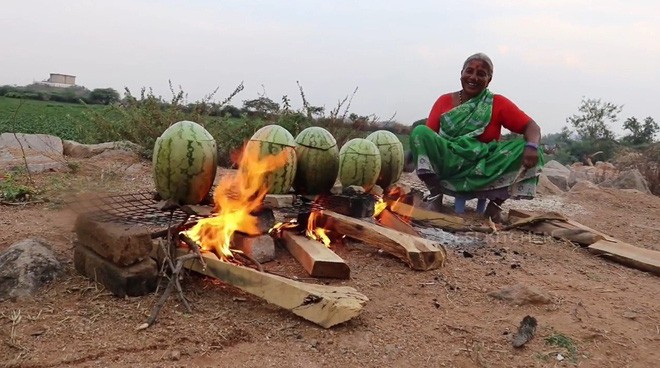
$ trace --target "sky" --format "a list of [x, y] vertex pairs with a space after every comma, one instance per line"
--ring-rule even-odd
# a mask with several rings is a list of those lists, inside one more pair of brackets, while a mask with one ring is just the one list
[[460, 89], [459, 74], [464, 60], [473, 53], [485, 52], [494, 62], [494, 75], [490, 90], [508, 97], [540, 125], [544, 134], [560, 131], [569, 116], [576, 114], [583, 98], [593, 98], [623, 106], [619, 123], [611, 126], [620, 135], [623, 120], [633, 116], [641, 120], [649, 116], [660, 122], [660, 106], [657, 89], [660, 85], [660, 1], [586, 0], [517, 1], [509, 0], [426, 1], [360, 0], [290, 1], [156, 0], [3, 0], [0, 12], [0, 84], [23, 85], [47, 79], [50, 72], [75, 75], [77, 83], [91, 89], [111, 87], [123, 92], [125, 87], [137, 93], [143, 86], [166, 98], [171, 97], [168, 80], [188, 93], [190, 103], [218, 89], [214, 100], [223, 101], [242, 81], [245, 89], [232, 100], [233, 105], [264, 95], [279, 103], [286, 94], [296, 109], [302, 105], [297, 83], [301, 85], [310, 104], [332, 110], [356, 89], [349, 111], [410, 124], [427, 116], [433, 103], [442, 94]]

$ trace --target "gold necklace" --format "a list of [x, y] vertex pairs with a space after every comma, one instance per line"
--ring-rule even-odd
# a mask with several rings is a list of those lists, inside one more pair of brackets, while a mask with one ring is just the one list
[[463, 100], [462, 90], [461, 89], [458, 93], [459, 99], [459, 105], [463, 104], [464, 101]]

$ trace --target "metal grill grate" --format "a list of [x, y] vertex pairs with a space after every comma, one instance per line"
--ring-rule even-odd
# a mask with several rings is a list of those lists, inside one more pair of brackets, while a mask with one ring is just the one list
[[[170, 212], [159, 209], [161, 203], [155, 199], [155, 193], [151, 192], [138, 192], [140, 193], [123, 194], [81, 199], [69, 203], [69, 207], [78, 214], [87, 216], [93, 220], [101, 222], [108, 222], [135, 225], [143, 225], [155, 228], [166, 228], [170, 220]], [[186, 219], [187, 214], [177, 208], [172, 215], [172, 224], [176, 224]], [[202, 216], [191, 216], [190, 220], [200, 219]]]

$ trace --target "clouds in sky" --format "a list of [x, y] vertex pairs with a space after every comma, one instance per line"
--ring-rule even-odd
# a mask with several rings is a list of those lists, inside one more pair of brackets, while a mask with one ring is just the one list
[[458, 78], [463, 59], [480, 50], [490, 55], [496, 66], [491, 90], [509, 97], [541, 124], [545, 132], [558, 132], [569, 115], [576, 113], [582, 97], [598, 98], [624, 106], [621, 118], [651, 116], [660, 121], [660, 104], [655, 103], [656, 86], [660, 85], [660, 27], [657, 17], [660, 7], [656, 1], [506, 1], [502, 0], [449, 2], [427, 1], [192, 1], [116, 0], [111, 2], [74, 0], [56, 1], [25, 0], [5, 2], [0, 13], [0, 49], [4, 50], [0, 63], [0, 84], [25, 84], [46, 78], [50, 72], [73, 74], [88, 88], [105, 87], [138, 89], [144, 85], [167, 97], [169, 79], [189, 93], [189, 99], [199, 99], [219, 86], [218, 99], [224, 98], [243, 80], [246, 88], [233, 102], [254, 98], [264, 91], [277, 102], [285, 94], [300, 106], [296, 81], [300, 81], [310, 102], [330, 109], [359, 86], [351, 111], [364, 115], [371, 114], [408, 123], [425, 117], [438, 95], [460, 88]]

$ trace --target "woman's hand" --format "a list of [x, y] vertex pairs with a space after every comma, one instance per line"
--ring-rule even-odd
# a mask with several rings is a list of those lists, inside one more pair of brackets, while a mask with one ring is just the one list
[[536, 166], [538, 162], [538, 150], [531, 147], [525, 147], [524, 153], [523, 154], [522, 163], [525, 168], [528, 169], [532, 168]]

